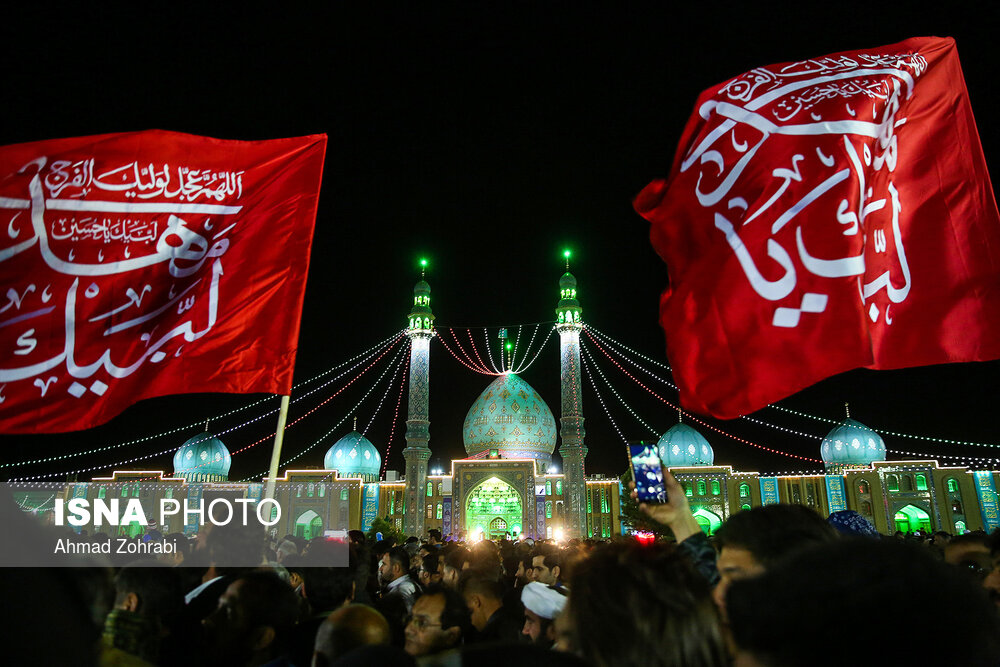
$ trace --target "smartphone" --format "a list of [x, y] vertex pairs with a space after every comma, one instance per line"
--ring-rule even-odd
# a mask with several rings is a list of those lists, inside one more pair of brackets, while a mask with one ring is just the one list
[[631, 468], [636, 487], [638, 501], [648, 503], [667, 503], [667, 497], [660, 458], [655, 444], [649, 445], [641, 444], [639, 445], [629, 445]]

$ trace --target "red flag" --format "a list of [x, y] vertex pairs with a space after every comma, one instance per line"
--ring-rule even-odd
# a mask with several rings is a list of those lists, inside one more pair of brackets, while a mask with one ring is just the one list
[[265, 392], [286, 394], [290, 391], [326, 142], [325, 135], [254, 142], [226, 141], [160, 130], [54, 140], [0, 147], [0, 391], [0, 431], [8, 433], [59, 432], [81, 429], [104, 423], [138, 400], [168, 394], [198, 392]]
[[730, 419], [754, 411], [836, 373], [859, 367], [883, 369], [1000, 357], [1000, 221], [953, 39], [915, 38], [894, 45], [757, 68], [702, 93], [682, 136], [669, 180], [650, 183], [636, 198], [635, 209], [652, 223], [651, 241], [668, 266], [671, 286], [661, 297], [661, 321], [682, 404], [695, 411]]

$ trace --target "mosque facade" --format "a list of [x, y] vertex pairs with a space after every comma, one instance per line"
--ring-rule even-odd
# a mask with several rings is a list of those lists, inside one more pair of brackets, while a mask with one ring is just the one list
[[[322, 468], [287, 470], [276, 481], [276, 496], [285, 510], [272, 530], [275, 535], [295, 534], [306, 538], [349, 530], [367, 530], [381, 517], [409, 535], [424, 535], [432, 527], [453, 538], [531, 537], [537, 539], [608, 538], [625, 532], [621, 519], [624, 490], [618, 478], [585, 473], [586, 446], [581, 394], [579, 335], [583, 325], [575, 278], [567, 271], [561, 278], [555, 325], [561, 342], [561, 414], [558, 421], [541, 395], [513, 371], [498, 375], [473, 402], [462, 425], [466, 457], [452, 461], [449, 471], [428, 471], [432, 448], [429, 433], [429, 347], [435, 333], [429, 286], [422, 278], [416, 285], [407, 330], [411, 343], [404, 474], [389, 471], [381, 478], [382, 458], [376, 446], [355, 429], [337, 440], [324, 456]], [[683, 486], [698, 523], [711, 535], [732, 513], [779, 502], [806, 505], [824, 516], [840, 510], [856, 510], [883, 533], [942, 530], [953, 533], [979, 529], [992, 530], [1000, 525], [996, 491], [999, 473], [941, 466], [935, 461], [886, 461], [886, 446], [877, 433], [849, 417], [829, 432], [820, 445], [825, 472], [768, 476], [715, 464], [712, 444], [694, 428], [680, 422], [665, 432], [656, 445], [661, 459]], [[161, 498], [186, 499], [192, 504], [217, 498], [262, 500], [267, 480], [257, 483], [229, 482], [231, 455], [221, 440], [207, 432], [190, 438], [174, 453], [172, 474], [156, 471], [116, 471], [111, 477], [68, 483], [62, 493], [65, 498], [139, 498], [144, 506], [157, 507]], [[146, 529], [193, 534], [199, 527], [176, 515], [163, 525], [119, 527], [119, 533], [133, 535]], [[554, 472], [551, 458], [559, 442], [563, 470]], [[100, 526], [86, 526], [90, 533], [101, 531]]]

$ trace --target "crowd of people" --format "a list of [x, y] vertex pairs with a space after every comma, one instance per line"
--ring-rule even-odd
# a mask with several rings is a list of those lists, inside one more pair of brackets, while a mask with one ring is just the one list
[[[779, 504], [743, 511], [730, 517], [711, 538], [701, 530], [677, 481], [665, 474], [669, 503], [639, 506], [652, 519], [669, 528], [672, 537], [640, 542], [629, 536], [611, 540], [442, 542], [438, 531], [397, 544], [391, 539], [376, 541], [355, 530], [349, 534], [347, 567], [329, 566], [332, 551], [346, 546], [327, 539], [225, 540], [219, 528], [182, 547], [170, 565], [138, 561], [124, 566], [2, 572], [7, 599], [23, 611], [6, 623], [8, 664], [353, 666], [358, 665], [528, 665], [784, 667], [862, 662], [881, 665], [909, 664], [1000, 665], [1000, 538], [982, 533], [881, 536], [856, 512], [839, 512], [826, 519], [804, 506]], [[225, 549], [260, 550], [259, 567], [221, 567]]]

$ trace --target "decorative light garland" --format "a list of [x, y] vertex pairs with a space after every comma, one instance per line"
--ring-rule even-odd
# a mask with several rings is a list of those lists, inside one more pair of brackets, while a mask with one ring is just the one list
[[[486, 365], [479, 353], [479, 352], [476, 346], [470, 329], [466, 329], [473, 351], [482, 368], [486, 371]], [[496, 370], [494, 365], [495, 374], [500, 374]], [[487, 369], [487, 375], [489, 372]]]
[[[502, 370], [497, 369], [494, 361], [492, 356], [491, 347], [489, 343], [489, 337], [488, 330], [485, 326], [483, 329], [485, 342], [485, 346], [490, 362], [490, 366], [496, 373], [498, 375], [502, 374]], [[471, 330], [469, 333], [470, 337], [470, 340], [472, 340]], [[477, 356], [478, 358], [478, 351]], [[502, 363], [501, 366], [502, 369]]]
[[401, 398], [408, 379], [410, 360], [409, 356], [406, 359], [406, 367], [403, 372], [400, 384], [400, 388], [395, 409], [393, 420], [390, 431], [389, 439], [387, 440], [386, 451], [382, 463], [382, 468], [380, 472], [380, 480], [384, 479], [386, 469], [391, 450], [393, 440], [399, 413], [399, 409], [401, 405]]
[[438, 339], [449, 353], [453, 357], [463, 365], [476, 373], [487, 375], [498, 375], [495, 373], [491, 373], [488, 369], [475, 367], [465, 351], [458, 342], [453, 330], [449, 330], [456, 341], [456, 345], [469, 360], [469, 363], [461, 359], [451, 348], [446, 341], [443, 335], [438, 337]]
[[[185, 431], [189, 431], [201, 425], [204, 420], [198, 422], [129, 441], [56, 456], [23, 461], [0, 464], [0, 469], [57, 461], [93, 454], [151, 441], [163, 437]], [[315, 376], [292, 386], [293, 390], [311, 383], [360, 357], [367, 355], [372, 351], [390, 343], [403, 334], [402, 330], [363, 352]], [[225, 413], [210, 418], [214, 421], [228, 417], [271, 400], [271, 395]], [[264, 416], [277, 413], [276, 409], [264, 414]]]
[[[821, 460], [794, 454], [761, 445], [719, 429], [707, 423], [690, 413], [686, 413], [693, 421], [713, 431], [735, 440], [762, 450], [796, 459], [814, 462], [823, 463]], [[681, 408], [662, 397], [648, 387], [630, 373], [605, 351], [595, 337], [587, 335], [592, 342], [614, 363], [617, 368], [649, 393], [681, 414], [685, 414]]]
[[[541, 352], [545, 347], [555, 330], [554, 328], [549, 329], [548, 333], [535, 353], [534, 357], [526, 364], [523, 363], [530, 352], [531, 344], [535, 338], [535, 334], [532, 335], [532, 339], [525, 352], [525, 355], [522, 359], [522, 364], [517, 370], [513, 371], [516, 374], [520, 374], [532, 366], [538, 358]], [[536, 333], [540, 325], [539, 323], [536, 327]]]
[[[332, 428], [306, 448], [297, 454], [280, 462], [279, 467], [286, 465], [298, 459], [310, 451], [317, 445], [322, 442], [329, 436], [336, 431], [347, 418], [356, 411], [359, 406], [364, 402], [378, 384], [382, 381], [392, 364], [390, 364], [375, 381], [371, 386], [359, 400], [343, 418]], [[257, 445], [275, 435], [272, 432], [271, 436], [266, 437], [242, 448], [234, 453], [239, 453]], [[349, 383], [340, 389], [339, 391], [324, 402], [325, 403], [344, 390], [352, 383], [360, 377], [363, 373], [357, 376]], [[248, 482], [254, 477], [260, 476], [268, 473], [268, 471], [264, 471], [239, 481], [244, 482]], [[319, 406], [292, 422], [289, 426], [298, 422], [316, 410]], [[405, 348], [401, 348], [397, 355], [398, 358]], [[401, 364], [397, 363], [396, 368], [397, 373]]]
[[[169, 453], [175, 452], [184, 445], [170, 447], [161, 451], [113, 463], [74, 470], [24, 477], [13, 478], [8, 481], [29, 481], [115, 468]], [[274, 414], [278, 410], [272, 410], [240, 424], [208, 436], [215, 437], [227, 434]], [[384, 349], [375, 361], [338, 391], [313, 409], [307, 415], [313, 412], [349, 386], [369, 369], [394, 346], [389, 346]], [[272, 434], [246, 447], [231, 453], [231, 456], [239, 453], [275, 435]], [[334, 380], [344, 375], [363, 363], [363, 361], [356, 364], [339, 375]], [[302, 419], [306, 415], [285, 426], [289, 428]], [[296, 399], [304, 398], [307, 394]]]
[[[868, 426], [873, 431], [882, 435], [964, 446], [989, 447], [993, 448], [1000, 447], [1000, 444], [975, 442], [904, 433]], [[672, 372], [670, 366], [640, 353], [613, 339], [605, 333], [588, 326], [588, 330], [600, 337], [607, 344], [613, 344], [653, 364]], [[841, 421], [811, 414], [787, 408], [777, 404], [771, 404], [766, 407], [782, 412], [834, 425], [840, 425]], [[816, 437], [764, 422], [755, 422], [809, 438]], [[672, 388], [677, 389], [672, 383], [666, 382]], [[751, 418], [743, 416], [751, 421], [757, 421]], [[630, 362], [638, 367], [634, 362]]]

